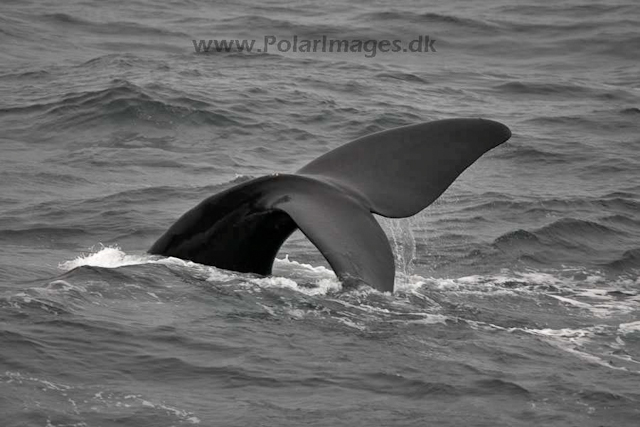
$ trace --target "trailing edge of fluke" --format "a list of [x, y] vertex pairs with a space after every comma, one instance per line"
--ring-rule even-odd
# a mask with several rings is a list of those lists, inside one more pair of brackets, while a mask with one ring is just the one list
[[298, 227], [320, 251], [343, 283], [365, 283], [381, 291], [393, 291], [395, 271], [394, 259], [387, 237], [371, 213], [391, 218], [401, 218], [416, 214], [436, 200], [462, 172], [486, 152], [508, 140], [511, 135], [509, 128], [498, 122], [482, 119], [447, 119], [392, 129], [365, 136], [337, 148], [317, 158], [293, 174], [280, 174], [262, 177], [242, 183], [210, 197], [186, 213], [161, 236], [148, 251], [153, 254], [176, 257], [229, 270], [267, 275], [271, 273], [273, 263], [280, 246]]

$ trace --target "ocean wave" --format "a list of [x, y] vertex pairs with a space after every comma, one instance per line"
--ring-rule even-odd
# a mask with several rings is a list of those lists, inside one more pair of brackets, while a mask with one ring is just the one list
[[464, 28], [488, 30], [497, 30], [498, 26], [485, 20], [477, 19], [449, 14], [436, 13], [432, 12], [417, 13], [414, 11], [405, 11], [396, 10], [392, 11], [388, 11], [372, 12], [361, 15], [360, 18], [366, 22], [371, 21], [382, 21], [386, 23], [392, 21], [396, 21], [404, 24], [408, 23], [426, 25], [435, 25], [440, 24], [453, 26], [459, 28]]
[[619, 173], [629, 173], [636, 170], [640, 166], [640, 162], [636, 162], [631, 159], [629, 159], [622, 157], [612, 157], [598, 159], [594, 161], [593, 160], [580, 171], [580, 175], [585, 176], [588, 172], [592, 177], [594, 173], [604, 177], [608, 174], [615, 176], [620, 176]]
[[319, 38], [323, 36], [330, 38], [358, 38], [354, 31], [350, 31], [347, 27], [317, 23], [311, 24], [307, 24], [302, 21], [297, 21], [260, 15], [249, 14], [220, 19], [217, 23], [217, 32], [227, 31], [232, 34], [283, 34], [295, 34], [301, 39], [310, 39]]
[[[605, 101], [610, 101], [614, 100], [629, 103], [634, 103], [638, 100], [636, 96], [632, 91], [618, 86], [608, 85], [600, 85], [596, 86], [583, 82], [565, 82], [549, 81], [545, 82], [541, 81], [513, 81], [493, 86], [493, 90], [509, 95], [526, 96], [534, 99], [538, 98], [547, 100], [549, 96], [560, 98], [565, 101], [568, 99], [574, 99], [582, 101], [586, 98]], [[583, 119], [587, 120], [595, 117], [583, 114], [572, 116], [546, 116], [539, 118], [532, 118], [533, 122], [539, 121], [543, 119], [547, 120], [552, 123]]]
[[601, 237], [604, 235], [615, 235], [621, 232], [616, 229], [593, 221], [571, 218], [561, 218], [534, 231], [536, 236], [558, 238], [556, 237], [568, 238], [577, 237], [586, 238]]
[[77, 185], [81, 185], [88, 184], [90, 181], [83, 177], [73, 174], [45, 171], [37, 171], [31, 170], [29, 171], [24, 171], [0, 172], [0, 176], [5, 184], [13, 183], [13, 184], [18, 186], [22, 183], [28, 181], [31, 185], [35, 184], [52, 186]]
[[[585, 36], [593, 36], [597, 29], [603, 30], [607, 29], [613, 30], [627, 26], [632, 27], [638, 23], [630, 17], [638, 11], [635, 5], [622, 3], [616, 4], [577, 4], [567, 3], [565, 4], [513, 5], [497, 6], [496, 11], [503, 26], [507, 30], [520, 33], [531, 32], [544, 33], [557, 37], [569, 36], [575, 34], [583, 34], [583, 41]], [[607, 32], [609, 36], [611, 31]]]
[[[203, 348], [198, 338], [177, 334], [172, 324], [154, 323], [161, 319], [178, 315], [177, 308], [190, 307], [191, 314], [199, 318], [200, 326], [206, 328], [242, 322], [249, 328], [262, 328], [265, 322], [275, 322], [279, 325], [301, 323], [374, 340], [396, 335], [401, 330], [433, 334], [453, 334], [488, 333], [494, 338], [511, 334], [522, 334], [550, 344], [579, 358], [604, 366], [609, 342], [619, 336], [633, 338], [635, 325], [620, 322], [640, 309], [637, 291], [637, 277], [623, 276], [612, 278], [600, 272], [580, 269], [511, 271], [495, 274], [445, 278], [415, 276], [399, 277], [395, 293], [382, 293], [369, 288], [343, 289], [331, 271], [324, 267], [306, 264], [285, 258], [276, 260], [277, 275], [266, 277], [232, 272], [173, 258], [167, 258], [138, 253], [126, 253], [115, 246], [101, 249], [60, 264], [62, 275], [0, 299], [0, 304], [12, 313], [26, 310], [34, 315], [57, 313], [56, 327], [74, 331], [79, 327], [111, 339], [117, 335], [122, 340], [137, 339], [137, 325], [146, 320], [151, 326], [144, 336], [158, 345], [177, 344], [184, 348]], [[226, 371], [212, 368], [200, 359], [183, 359], [160, 354], [156, 356], [135, 357], [123, 362], [140, 371], [140, 362], [151, 371], [161, 368], [170, 375], [188, 372], [206, 372], [225, 377]], [[476, 384], [477, 388], [499, 394], [513, 392], [526, 396], [528, 389], [508, 382], [501, 384]], [[393, 379], [373, 376], [371, 381], [397, 383], [419, 394], [429, 394], [434, 388], [428, 384], [403, 382], [402, 378]], [[617, 359], [612, 369], [634, 371], [634, 361]], [[239, 383], [262, 381], [250, 373], [236, 372]], [[126, 337], [116, 330], [130, 323], [135, 327]], [[230, 352], [234, 352], [233, 336], [224, 336]], [[78, 318], [69, 316], [81, 316], [86, 326], [78, 325]], [[223, 351], [217, 343], [216, 351]]]
[[[232, 285], [238, 285], [238, 280], [244, 280], [245, 285], [266, 289], [274, 288], [289, 289], [308, 295], [322, 295], [329, 294], [340, 289], [335, 274], [324, 266], [314, 266], [291, 259], [287, 256], [275, 259], [274, 268], [278, 275], [264, 277], [228, 271], [176, 258], [144, 254], [128, 254], [117, 246], [99, 248], [60, 264], [59, 268], [68, 272], [74, 271], [81, 267], [97, 267], [101, 269], [118, 269], [122, 267], [149, 265], [162, 265], [180, 270], [211, 282], [228, 282]], [[412, 295], [420, 289], [440, 289], [475, 292], [511, 292], [515, 290], [542, 292], [557, 291], [561, 288], [571, 292], [582, 283], [607, 283], [611, 286], [633, 286], [623, 275], [614, 281], [595, 271], [566, 268], [562, 270], [537, 271], [507, 272], [503, 274], [473, 275], [450, 279], [444, 278], [423, 277], [418, 275], [405, 276], [403, 272], [398, 272], [396, 293], [398, 297]], [[520, 231], [500, 237], [497, 241], [518, 239], [538, 241], [540, 239], [531, 233]], [[593, 225], [586, 221], [560, 221], [555, 225], [543, 229], [562, 227], [564, 223], [579, 224], [579, 228], [591, 229]], [[345, 290], [345, 295], [356, 295], [363, 289]], [[368, 290], [366, 294], [377, 295], [385, 295], [374, 290]], [[607, 228], [595, 226], [598, 233]]]
[[616, 214], [626, 214], [634, 218], [640, 210], [640, 201], [636, 200], [632, 193], [620, 192], [605, 194], [599, 197], [595, 197], [539, 198], [535, 200], [503, 200], [479, 201], [475, 198], [471, 200], [468, 206], [459, 207], [459, 212], [480, 212], [484, 211], [505, 212], [533, 212], [543, 210], [550, 212], [564, 212], [569, 213], [578, 211], [583, 212], [610, 212]]
[[85, 19], [65, 13], [41, 14], [42, 19], [56, 25], [64, 25], [67, 32], [71, 28], [75, 28], [89, 31], [93, 34], [97, 33], [111, 35], [142, 36], [156, 36], [154, 37], [167, 36], [189, 38], [188, 34], [182, 32], [169, 30], [166, 26], [148, 26], [135, 22], [120, 21], [102, 22], [98, 22]]
[[[35, 374], [24, 368], [24, 372], [13, 370], [0, 373], [0, 381], [6, 389], [10, 389], [14, 397], [38, 400], [38, 404], [33, 407], [23, 408], [23, 412], [28, 419], [42, 420], [44, 425], [51, 427], [68, 426], [80, 427], [86, 426], [87, 414], [99, 414], [100, 418], [112, 416], [114, 408], [118, 408], [118, 414], [124, 419], [131, 419], [135, 417], [148, 417], [156, 421], [165, 420], [170, 424], [200, 424], [200, 419], [193, 413], [170, 404], [164, 399], [159, 399], [139, 393], [132, 393], [130, 389], [119, 390], [113, 385], [93, 384], [79, 386], [72, 381], [67, 384], [42, 373]], [[101, 359], [105, 355], [95, 354], [96, 359]], [[20, 365], [15, 368], [21, 369], [25, 367]]]
[[[590, 220], [565, 217], [556, 220], [539, 228], [531, 230], [519, 229], [503, 233], [492, 241], [491, 245], [500, 251], [507, 257], [513, 259], [518, 259], [533, 266], [566, 265], [590, 265], [594, 267], [603, 267], [613, 271], [632, 273], [638, 266], [634, 246], [636, 238], [632, 227], [631, 232], [628, 226], [629, 220], [612, 219], [606, 220]], [[603, 250], [603, 248], [617, 248], [614, 250]], [[541, 213], [550, 212], [546, 207]], [[554, 216], [561, 216], [561, 212], [556, 212]]]
[[620, 232], [613, 228], [592, 221], [570, 218], [562, 218], [536, 231], [539, 235], [551, 237], [562, 237], [569, 238], [577, 236], [584, 238], [598, 237], [599, 238], [604, 235], [618, 234]]
[[415, 399], [425, 398], [429, 396], [440, 396], [458, 397], [465, 392], [457, 387], [444, 383], [430, 382], [406, 377], [399, 374], [392, 375], [386, 373], [379, 372], [375, 373], [371, 373], [349, 381], [342, 381], [342, 385], [353, 389], [366, 390], [380, 390], [381, 393], [403, 396], [406, 398]]
[[150, 66], [154, 67], [167, 66], [165, 62], [160, 62], [157, 60], [152, 60], [130, 53], [112, 53], [104, 55], [98, 56], [74, 66], [76, 69], [91, 70], [97, 70], [102, 71], [106, 68], [115, 69], [131, 69], [137, 67], [145, 68]]
[[[227, 183], [216, 184], [201, 186], [149, 186], [141, 188], [127, 189], [100, 196], [71, 201], [76, 211], [81, 213], [84, 212], [88, 213], [99, 212], [106, 216], [110, 214], [120, 212], [125, 214], [129, 211], [122, 206], [131, 205], [138, 205], [142, 203], [154, 202], [171, 199], [172, 200], [198, 200], [216, 193], [229, 186], [237, 182], [242, 182], [237, 179]], [[51, 202], [43, 205], [38, 205], [44, 210], [53, 208], [57, 211], [66, 209], [66, 205], [55, 202]]]
[[183, 95], [178, 97], [166, 98], [127, 81], [115, 80], [109, 88], [65, 94], [57, 101], [4, 108], [0, 110], [0, 114], [24, 114], [39, 113], [40, 117], [34, 120], [41, 127], [52, 129], [67, 129], [71, 127], [95, 128], [97, 126], [151, 125], [155, 128], [174, 128], [182, 126], [239, 127], [251, 122], [237, 113], [213, 105], [206, 102]]
[[35, 79], [46, 78], [52, 75], [50, 71], [39, 69], [41, 70], [33, 70], [14, 72], [9, 72], [4, 74], [0, 74], [0, 79]]
[[65, 315], [69, 316], [81, 310], [83, 305], [87, 304], [89, 293], [86, 287], [81, 285], [74, 285], [60, 278], [59, 278], [38, 286], [32, 286], [14, 294], [4, 295], [0, 297], [0, 303], [5, 306], [20, 310], [31, 310], [53, 314], [57, 316]]
[[514, 81], [513, 82], [503, 83], [493, 87], [494, 89], [506, 93], [520, 95], [538, 95], [543, 96], [556, 95], [565, 98], [568, 96], [573, 96], [582, 97], [587, 95], [593, 93], [593, 89], [585, 86], [580, 86], [573, 84], [567, 84], [552, 82], [538, 82]]
[[556, 151], [547, 150], [537, 147], [533, 147], [526, 145], [518, 145], [512, 144], [505, 149], [500, 151], [495, 154], [496, 158], [514, 160], [518, 162], [526, 163], [537, 162], [549, 164], [567, 163], [570, 160], [575, 159], [575, 156], [565, 153], [560, 153]]
[[57, 244], [61, 244], [61, 240], [72, 241], [79, 238], [87, 233], [80, 228], [74, 227], [68, 227], [60, 226], [56, 227], [32, 225], [31, 227], [23, 229], [0, 229], [0, 240], [8, 244], [15, 245], [37, 242], [41, 245], [55, 246]]
[[607, 266], [613, 269], [620, 270], [624, 271], [632, 269], [636, 269], [640, 270], [640, 248], [636, 248], [627, 250], [617, 259], [608, 263]]
[[403, 72], [387, 72], [383, 73], [376, 74], [376, 77], [381, 78], [385, 78], [394, 79], [407, 82], [425, 84], [430, 84], [427, 80], [415, 74]]
[[599, 14], [620, 13], [623, 15], [636, 9], [635, 5], [629, 4], [607, 4], [603, 3], [583, 4], [576, 4], [569, 3], [565, 4], [525, 4], [499, 6], [499, 9], [506, 13], [516, 13], [528, 16], [533, 15], [540, 15], [544, 16], [550, 13], [561, 16], [564, 15], [573, 19], [576, 15], [583, 17], [590, 17]]
[[512, 246], [519, 244], [529, 245], [534, 244], [540, 243], [540, 239], [534, 233], [524, 230], [517, 230], [506, 233], [500, 236], [494, 240], [494, 244], [501, 248], [506, 246], [512, 249]]
[[599, 218], [598, 221], [606, 224], [610, 224], [614, 225], [617, 229], [623, 230], [634, 233], [640, 226], [640, 218], [636, 219], [628, 215], [618, 214], [604, 216]]
[[30, 20], [19, 17], [12, 17], [4, 13], [0, 15], [0, 33], [15, 40], [28, 39], [33, 37], [31, 30]]

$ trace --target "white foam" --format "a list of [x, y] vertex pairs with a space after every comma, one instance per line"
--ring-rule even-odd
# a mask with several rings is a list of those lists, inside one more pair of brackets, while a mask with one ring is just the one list
[[305, 271], [325, 275], [331, 277], [335, 277], [333, 271], [323, 266], [313, 266], [309, 264], [299, 262], [294, 260], [290, 260], [288, 253], [284, 259], [275, 258], [274, 263], [274, 267], [281, 267], [285, 266], [289, 268], [296, 267]]
[[[640, 373], [640, 371], [632, 371], [625, 367], [613, 365], [602, 358], [595, 354], [589, 353], [584, 349], [585, 344], [589, 343], [594, 336], [598, 334], [605, 334], [611, 327], [604, 325], [595, 325], [597, 326], [579, 329], [566, 328], [558, 329], [540, 329], [518, 328], [509, 328], [509, 332], [519, 331], [538, 336], [543, 339], [548, 343], [559, 349], [574, 355], [580, 358], [614, 370], [619, 370], [636, 373]], [[610, 358], [612, 354], [607, 354], [606, 357]], [[632, 358], [630, 361], [636, 362]]]
[[[342, 286], [335, 275], [333, 271], [323, 266], [314, 266], [289, 259], [287, 254], [284, 259], [276, 258], [274, 262], [274, 268], [279, 274], [274, 276], [255, 278], [249, 280], [249, 282], [264, 288], [270, 288], [277, 287], [291, 289], [309, 295], [325, 295], [332, 292], [336, 292], [341, 290]], [[304, 277], [305, 282], [311, 286], [301, 285], [295, 280], [288, 277], [283, 277], [284, 274]]]
[[309, 286], [301, 286], [295, 281], [289, 278], [276, 276], [271, 276], [269, 277], [254, 278], [249, 280], [250, 283], [257, 285], [262, 288], [284, 288], [294, 290], [309, 295], [326, 295], [327, 293], [339, 291], [342, 288], [340, 283], [336, 280], [323, 279]]
[[402, 273], [398, 273], [395, 282], [394, 293], [410, 293], [415, 294], [423, 286], [427, 283], [427, 279], [424, 278], [418, 275], [403, 275]]
[[[168, 405], [164, 403], [154, 403], [139, 397], [134, 397], [142, 406], [162, 411], [168, 414], [170, 414], [179, 419], [187, 422], [191, 424], [200, 424], [200, 419], [195, 416], [191, 412], [173, 407]], [[122, 402], [116, 402], [116, 406], [123, 406], [118, 404]], [[129, 396], [126, 396], [125, 399], [129, 399]], [[127, 404], [126, 407], [130, 407], [132, 406]]]
[[427, 288], [449, 293], [453, 293], [473, 295], [479, 295], [489, 293], [493, 295], [507, 295], [530, 294], [536, 291], [524, 286], [518, 287], [511, 287], [505, 288], [503, 283], [516, 281], [525, 283], [521, 277], [471, 275], [458, 278], [424, 278], [413, 275], [410, 284], [398, 287], [395, 291], [414, 291], [423, 286]]
[[264, 288], [269, 288], [273, 287], [282, 288], [287, 288], [296, 290], [300, 289], [298, 285], [294, 280], [283, 277], [271, 276], [273, 277], [265, 277], [248, 280], [252, 283]]
[[567, 304], [586, 309], [591, 309], [592, 307], [590, 304], [584, 303], [576, 300], [561, 296], [557, 295], [550, 294], [549, 296]]
[[582, 343], [588, 338], [594, 336], [594, 329], [602, 330], [603, 326], [584, 329], [574, 329], [570, 328], [552, 329], [548, 328], [542, 329], [518, 328], [511, 328], [510, 331], [514, 331], [516, 330], [525, 332], [530, 334], [555, 338], [566, 338], [575, 343], [579, 342]]
[[[117, 246], [111, 246], [109, 247], [103, 247], [96, 252], [81, 255], [73, 260], [68, 261], [58, 264], [60, 269], [68, 271], [81, 266], [92, 266], [106, 268], [115, 268], [132, 265], [153, 264], [159, 264], [171, 267], [187, 268], [196, 273], [203, 275], [207, 280], [224, 282], [235, 279], [237, 275], [231, 272], [185, 260], [173, 257], [162, 257], [154, 255], [145, 254], [141, 255], [128, 255]], [[56, 283], [61, 281], [51, 282]]]
[[42, 379], [35, 377], [24, 375], [20, 372], [6, 371], [4, 375], [5, 375], [7, 379], [6, 382], [9, 383], [16, 382], [20, 384], [24, 382], [34, 382], [42, 385], [46, 389], [58, 391], [66, 391], [72, 388], [71, 386], [59, 383], [55, 383], [51, 381]]
[[637, 321], [628, 323], [621, 324], [619, 325], [618, 330], [620, 334], [625, 335], [636, 332], [640, 332], [640, 321]]
[[[428, 288], [446, 292], [475, 295], [485, 294], [510, 296], [543, 294], [576, 308], [587, 310], [599, 317], [610, 317], [615, 314], [629, 314], [640, 307], [640, 296], [631, 296], [623, 301], [609, 294], [613, 286], [622, 289], [633, 289], [640, 279], [629, 279], [621, 278], [613, 283], [598, 272], [567, 268], [553, 273], [534, 271], [515, 272], [506, 270], [494, 275], [472, 275], [456, 278], [427, 278], [397, 271], [394, 297], [400, 297], [404, 294], [423, 295], [420, 289]], [[332, 270], [322, 266], [315, 266], [289, 259], [288, 255], [274, 261], [275, 276], [257, 278], [171, 257], [162, 257], [145, 254], [127, 254], [117, 246], [102, 247], [96, 252], [81, 255], [73, 260], [61, 263], [59, 267], [67, 271], [80, 266], [94, 266], [109, 268], [141, 264], [162, 264], [171, 267], [185, 268], [209, 281], [222, 282], [236, 281], [240, 288], [255, 285], [261, 288], [286, 288], [310, 295], [324, 295], [342, 290], [342, 285]], [[352, 295], [360, 294], [363, 298], [372, 293], [384, 294], [364, 286], [348, 292]], [[49, 286], [67, 288], [64, 281], [54, 281]], [[548, 291], [550, 285], [560, 291]]]
[[108, 268], [115, 268], [128, 265], [144, 264], [150, 261], [151, 256], [128, 255], [117, 246], [103, 247], [99, 251], [88, 254], [84, 254], [72, 260], [61, 263], [58, 267], [63, 270], [68, 271], [81, 266], [92, 266]]
[[229, 273], [225, 271], [220, 270], [216, 268], [209, 268], [208, 274], [206, 280], [212, 282], [227, 282], [237, 277], [233, 274]]
[[287, 314], [291, 317], [300, 320], [304, 318], [307, 314], [309, 312], [304, 310], [298, 309], [290, 309], [292, 310], [287, 310]]
[[342, 317], [341, 317], [334, 318], [339, 321], [345, 325], [352, 328], [362, 331], [366, 330], [366, 326], [358, 322], [356, 322], [350, 319]]
[[437, 314], [428, 314], [424, 313], [422, 319], [410, 320], [406, 323], [417, 324], [431, 325], [436, 324], [442, 324], [446, 325], [446, 320], [452, 320], [448, 316]]
[[[243, 277], [240, 274], [172, 257], [160, 257], [146, 254], [142, 255], [130, 255], [126, 253], [118, 246], [104, 246], [96, 252], [81, 255], [74, 259], [60, 263], [58, 267], [63, 270], [68, 271], [81, 266], [92, 266], [106, 268], [116, 268], [125, 266], [147, 264], [160, 264], [186, 268], [203, 275], [208, 281], [221, 282], [226, 282]], [[248, 279], [250, 283], [266, 288], [271, 287], [276, 287], [293, 289], [309, 295], [327, 294], [327, 293], [341, 290], [341, 285], [332, 271], [323, 266], [315, 266], [291, 260], [287, 256], [283, 259], [276, 259], [275, 264], [281, 268], [285, 267], [290, 271], [302, 273], [305, 278], [309, 277], [309, 282], [314, 286], [299, 286], [295, 280], [286, 277], [276, 276]], [[62, 285], [64, 281], [55, 281], [51, 285]]]

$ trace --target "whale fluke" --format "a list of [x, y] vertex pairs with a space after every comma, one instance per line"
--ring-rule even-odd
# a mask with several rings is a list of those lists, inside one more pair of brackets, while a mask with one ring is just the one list
[[394, 218], [414, 215], [435, 201], [458, 176], [484, 153], [508, 140], [512, 134], [507, 127], [495, 121], [480, 119], [449, 119], [392, 129], [363, 137], [335, 149], [317, 158], [293, 174], [270, 175], [247, 181], [208, 198], [182, 216], [148, 251], [152, 254], [177, 257], [230, 270], [269, 275], [278, 249], [298, 227], [322, 253], [340, 280], [348, 282], [363, 282], [381, 291], [393, 291], [395, 271], [393, 255], [386, 236], [372, 213]]

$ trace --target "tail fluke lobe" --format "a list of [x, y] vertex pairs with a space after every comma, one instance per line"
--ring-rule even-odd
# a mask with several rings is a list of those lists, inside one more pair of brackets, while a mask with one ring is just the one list
[[511, 132], [505, 125], [494, 121], [482, 119], [447, 119], [392, 129], [365, 136], [337, 148], [319, 157], [300, 169], [297, 173], [314, 176], [331, 181], [360, 193], [369, 201], [371, 210], [383, 216], [397, 218], [414, 215], [436, 200], [464, 170], [476, 161], [481, 155], [509, 139]]
[[287, 213], [310, 241], [318, 248], [342, 282], [357, 284], [363, 282], [381, 291], [393, 291], [395, 268], [393, 254], [386, 235], [369, 210], [364, 207], [360, 200], [326, 183], [305, 178], [305, 188], [294, 192], [273, 205], [273, 208]]

